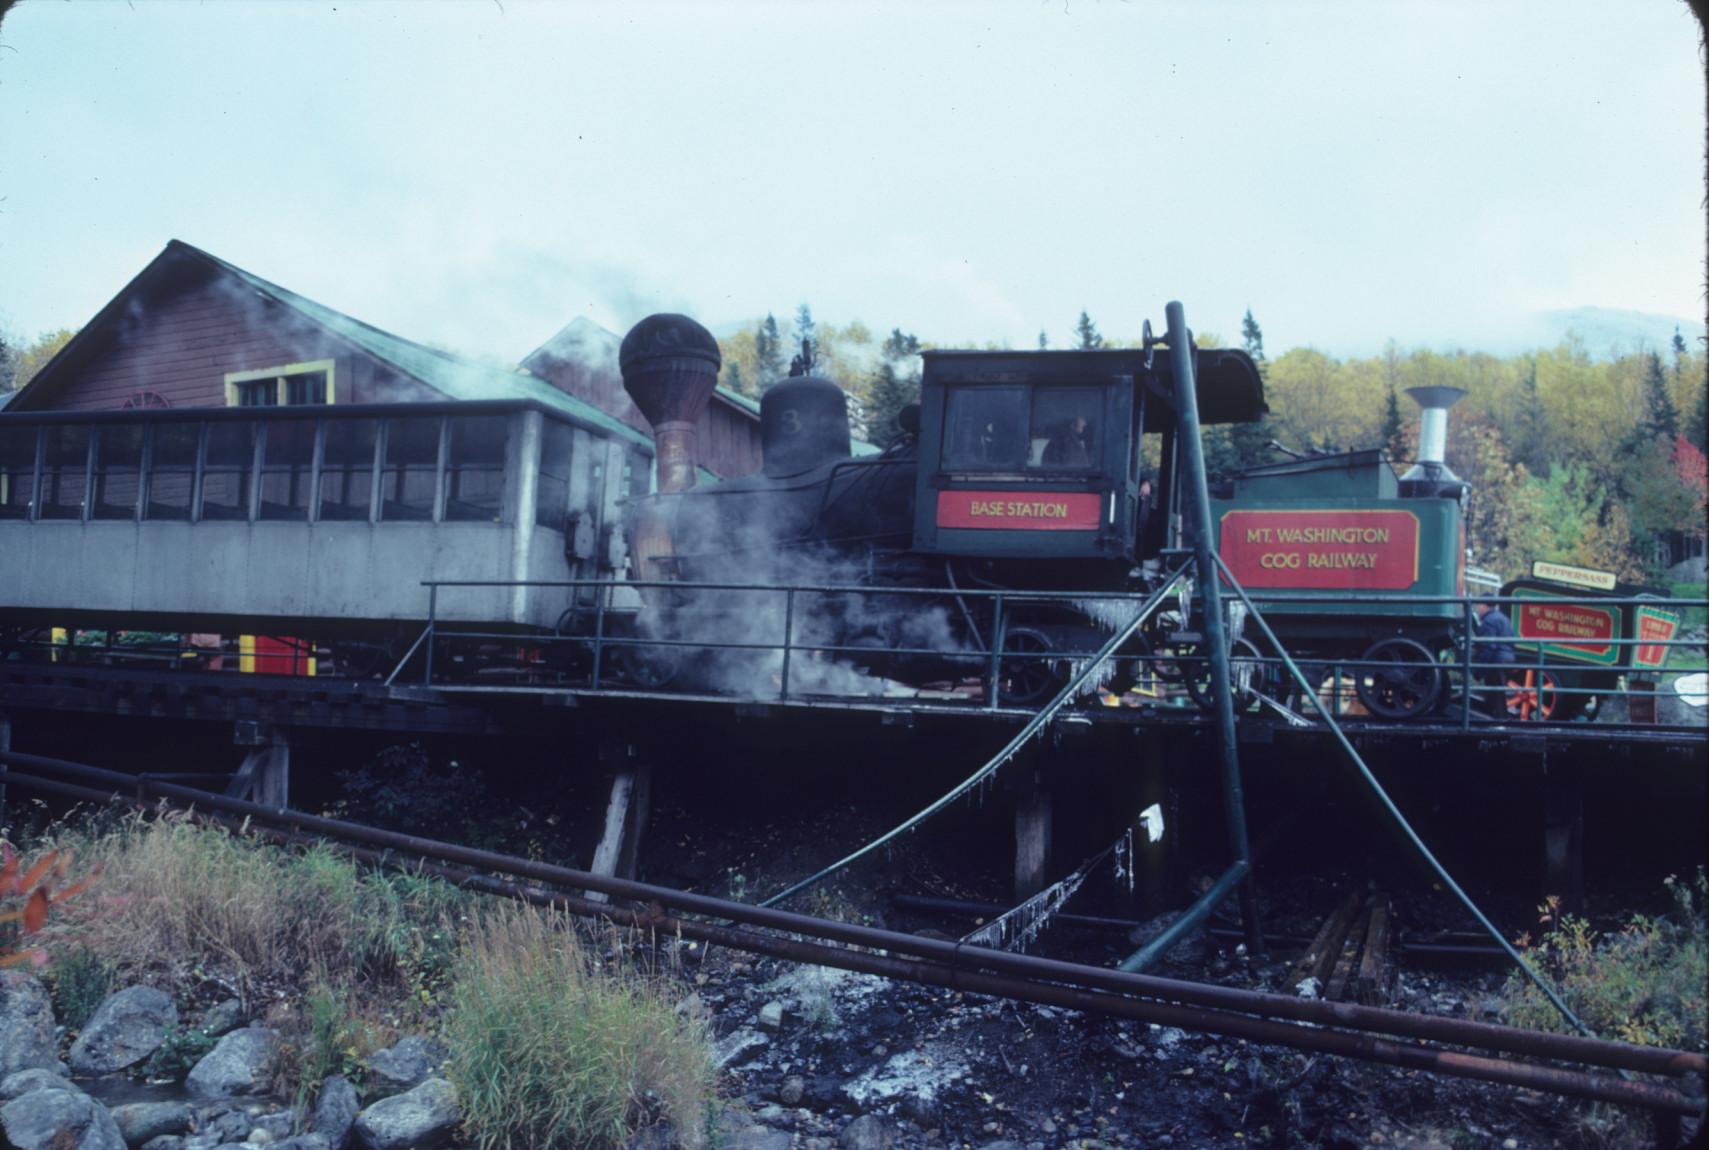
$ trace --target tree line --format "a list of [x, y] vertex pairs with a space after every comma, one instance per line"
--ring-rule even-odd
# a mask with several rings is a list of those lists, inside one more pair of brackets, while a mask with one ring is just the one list
[[[1709, 362], [1676, 331], [1669, 348], [1626, 350], [1599, 357], [1572, 335], [1554, 347], [1511, 356], [1401, 348], [1391, 341], [1379, 356], [1338, 358], [1306, 346], [1267, 358], [1262, 328], [1248, 309], [1238, 342], [1259, 364], [1270, 412], [1261, 422], [1206, 429], [1206, 460], [1213, 481], [1226, 483], [1242, 470], [1286, 459], [1272, 443], [1302, 453], [1384, 448], [1404, 471], [1416, 451], [1417, 415], [1405, 391], [1416, 386], [1453, 386], [1468, 394], [1451, 412], [1447, 463], [1473, 490], [1468, 517], [1468, 543], [1474, 564], [1513, 576], [1539, 558], [1613, 571], [1628, 579], [1661, 580], [1670, 563], [1704, 554]], [[722, 384], [753, 397], [786, 375], [803, 337], [814, 342], [814, 372], [834, 380], [848, 393], [857, 436], [883, 446], [899, 435], [895, 414], [919, 398], [920, 352], [936, 345], [898, 326], [882, 338], [859, 321], [840, 326], [815, 320], [803, 303], [785, 330], [771, 314], [720, 342], [725, 356]], [[1138, 347], [1138, 338], [1106, 337], [1084, 309], [1074, 323], [1070, 348]], [[1218, 335], [1201, 333], [1200, 346], [1224, 346]], [[1043, 330], [1036, 346], [1052, 347]]]

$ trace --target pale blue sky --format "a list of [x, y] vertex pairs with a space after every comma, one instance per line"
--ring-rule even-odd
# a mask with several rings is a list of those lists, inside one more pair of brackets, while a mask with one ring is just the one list
[[1109, 334], [1131, 334], [1178, 297], [1196, 328], [1234, 338], [1250, 305], [1275, 351], [1306, 343], [1341, 355], [1371, 353], [1391, 336], [1405, 345], [1504, 347], [1534, 311], [1587, 305], [1703, 316], [1705, 103], [1696, 24], [1682, 0], [1611, 3], [1132, 3], [1053, 0], [987, 4], [362, 2], [24, 2], [0, 27], [0, 328], [20, 336], [83, 323], [168, 241], [179, 237], [308, 296], [404, 335], [514, 361], [578, 313], [620, 331], [649, 310], [687, 310], [715, 328], [808, 299], [821, 319], [906, 327], [940, 344], [1003, 338], [1030, 347], [1042, 326], [1061, 343], [1084, 306]]

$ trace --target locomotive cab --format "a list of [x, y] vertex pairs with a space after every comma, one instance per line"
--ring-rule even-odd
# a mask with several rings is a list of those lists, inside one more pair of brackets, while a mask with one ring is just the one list
[[[1173, 440], [1176, 423], [1168, 358], [1139, 349], [1054, 352], [927, 351], [924, 356], [914, 531], [915, 551], [966, 558], [1101, 561], [1124, 571], [1174, 540], [1165, 528], [1175, 497]], [[1253, 421], [1265, 412], [1261, 382], [1252, 360], [1239, 350], [1201, 349], [1198, 354], [1198, 392], [1202, 423]], [[1163, 434], [1162, 463], [1155, 478], [1143, 472], [1142, 435], [1148, 431]]]

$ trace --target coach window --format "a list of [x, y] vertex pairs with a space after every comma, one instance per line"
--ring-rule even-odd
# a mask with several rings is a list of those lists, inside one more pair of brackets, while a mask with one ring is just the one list
[[35, 490], [35, 474], [38, 432], [36, 427], [0, 428], [0, 518], [28, 519]]
[[305, 521], [308, 517], [316, 425], [315, 419], [269, 419], [264, 428], [263, 458], [260, 485], [260, 519]]
[[39, 519], [82, 519], [87, 494], [90, 434], [87, 426], [58, 426], [45, 429], [41, 483], [42, 489]]
[[202, 491], [199, 518], [205, 520], [248, 519], [254, 462], [256, 425], [249, 422], [211, 422], [207, 424], [203, 460]]
[[1020, 468], [1027, 460], [1026, 426], [1028, 413], [1026, 389], [1019, 387], [954, 387], [948, 391], [943, 456], [944, 467], [991, 470]]
[[369, 519], [375, 466], [375, 450], [378, 433], [378, 422], [370, 419], [354, 420], [335, 419], [326, 422], [320, 483], [320, 520], [365, 521]]
[[200, 428], [195, 423], [163, 423], [151, 427], [145, 518], [155, 520], [189, 520], [191, 515]]
[[97, 436], [94, 473], [95, 485], [92, 518], [114, 520], [134, 520], [137, 514], [145, 429], [140, 424], [102, 426], [97, 429]]
[[547, 420], [544, 426], [537, 486], [536, 523], [540, 526], [562, 531], [568, 513], [570, 480], [575, 434], [573, 427]]
[[433, 520], [435, 496], [441, 430], [444, 420], [438, 417], [411, 417], [386, 421], [385, 465], [382, 478], [382, 520]]
[[501, 517], [504, 488], [504, 461], [509, 418], [505, 416], [454, 417], [448, 421], [449, 442], [447, 450], [445, 520], [497, 522]]
[[227, 406], [287, 406], [331, 404], [334, 400], [335, 361], [329, 359], [242, 372], [228, 373], [225, 377]]

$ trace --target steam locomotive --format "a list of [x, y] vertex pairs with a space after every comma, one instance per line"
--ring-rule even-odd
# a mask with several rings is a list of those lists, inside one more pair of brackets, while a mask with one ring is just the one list
[[[866, 665], [915, 683], [981, 664], [995, 649], [1004, 655], [1002, 695], [1020, 704], [1051, 694], [1071, 657], [1095, 651], [1106, 635], [1096, 603], [1027, 596], [1062, 588], [1086, 592], [1149, 591], [1162, 577], [1163, 559], [1190, 543], [1182, 514], [1182, 457], [1169, 358], [1149, 336], [1141, 348], [1073, 351], [926, 351], [919, 408], [904, 410], [902, 436], [877, 457], [853, 456], [845, 396], [833, 382], [810, 376], [780, 381], [761, 398], [764, 467], [759, 475], [702, 488], [692, 482], [692, 421], [717, 375], [719, 356], [713, 338], [685, 316], [654, 316], [630, 331], [619, 356], [627, 389], [658, 430], [659, 492], [635, 505], [632, 557], [642, 577], [709, 584], [849, 585], [916, 592], [809, 624], [810, 640], [840, 652], [869, 651]], [[1413, 389], [1425, 411], [1423, 461], [1401, 478], [1378, 451], [1298, 460], [1246, 472], [1214, 505], [1222, 554], [1244, 586], [1292, 596], [1272, 609], [1282, 639], [1320, 659], [1355, 658], [1375, 668], [1358, 679], [1360, 697], [1375, 713], [1404, 718], [1435, 706], [1443, 683], [1437, 653], [1449, 640], [1458, 611], [1453, 604], [1394, 603], [1384, 596], [1460, 595], [1464, 585], [1463, 485], [1449, 473], [1441, 457], [1450, 389]], [[1256, 421], [1267, 411], [1258, 367], [1239, 349], [1195, 348], [1198, 408], [1203, 425]], [[1149, 663], [1194, 688], [1204, 672], [1191, 619], [1176, 611], [1128, 654], [1169, 653]], [[703, 634], [739, 608], [730, 600], [711, 607], [665, 591], [638, 620], [639, 634]], [[1236, 645], [1248, 681], [1264, 653], [1243, 638]], [[655, 679], [690, 671], [673, 652], [671, 665], [644, 671]], [[922, 629], [937, 635], [942, 658], [922, 656]], [[1006, 611], [969, 591], [1007, 593]]]

